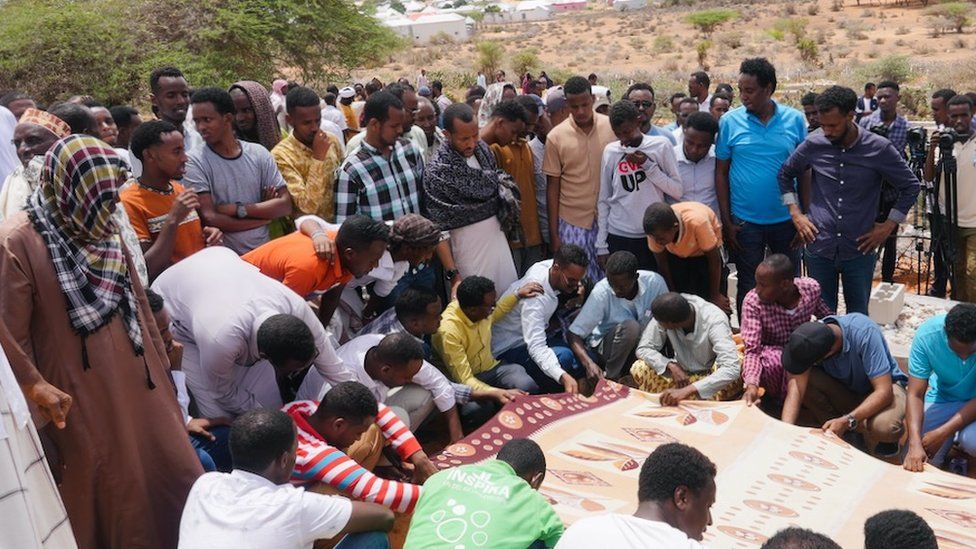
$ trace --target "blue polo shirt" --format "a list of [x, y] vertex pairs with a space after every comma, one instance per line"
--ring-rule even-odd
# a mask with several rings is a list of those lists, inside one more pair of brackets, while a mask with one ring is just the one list
[[839, 354], [822, 362], [820, 366], [827, 374], [836, 379], [853, 392], [860, 395], [866, 395], [873, 390], [871, 380], [884, 375], [891, 375], [894, 382], [906, 382], [907, 378], [897, 365], [877, 324], [868, 317], [860, 313], [851, 313], [846, 315], [828, 316], [823, 319], [823, 323], [836, 323], [842, 330], [842, 348]]
[[744, 106], [737, 107], [720, 118], [720, 128], [715, 148], [716, 159], [731, 161], [729, 177], [731, 214], [742, 221], [758, 224], [773, 224], [790, 220], [788, 208], [782, 203], [777, 178], [780, 168], [794, 150], [807, 137], [806, 122], [802, 113], [790, 107], [782, 106], [774, 101], [775, 113], [765, 125], [756, 115], [748, 112]]
[[643, 330], [651, 319], [651, 304], [655, 298], [669, 291], [663, 277], [654, 272], [638, 270], [638, 293], [632, 301], [616, 297], [606, 277], [596, 284], [569, 329], [573, 333], [588, 341], [591, 346], [599, 345], [603, 338], [615, 326], [627, 320], [636, 320]]
[[948, 337], [945, 331], [945, 323], [946, 313], [926, 320], [918, 329], [913, 340], [909, 356], [909, 373], [911, 377], [927, 380], [930, 385], [924, 401], [931, 403], [966, 402], [976, 397], [976, 354], [963, 361], [949, 346]]

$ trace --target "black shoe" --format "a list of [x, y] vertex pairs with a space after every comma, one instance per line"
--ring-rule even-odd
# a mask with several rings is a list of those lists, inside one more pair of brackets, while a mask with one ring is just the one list
[[928, 297], [941, 298], [946, 298], [946, 290], [939, 290], [935, 288], [930, 288], [926, 294]]

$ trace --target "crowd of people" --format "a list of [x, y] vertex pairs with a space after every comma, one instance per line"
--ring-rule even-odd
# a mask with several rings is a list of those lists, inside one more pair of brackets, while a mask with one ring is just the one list
[[[784, 422], [823, 429], [878, 457], [899, 461], [910, 471], [961, 464], [976, 457], [976, 304], [976, 215], [973, 98], [945, 89], [932, 94], [936, 131], [924, 171], [925, 186], [941, 187], [938, 139], [953, 134], [959, 181], [956, 275], [950, 280], [936, 261], [935, 294], [950, 286], [963, 302], [921, 324], [904, 371], [867, 311], [879, 250], [891, 256], [898, 227], [919, 204], [920, 181], [906, 160], [907, 121], [897, 113], [898, 83], [883, 81], [861, 98], [850, 88], [833, 85], [803, 99], [803, 112], [776, 101], [776, 69], [765, 58], [751, 58], [738, 68], [737, 94], [702, 71], [689, 75], [688, 92], [658, 99], [651, 84], [636, 82], [615, 102], [595, 74], [555, 83], [545, 73], [510, 84], [502, 71], [473, 85], [457, 103], [425, 74], [385, 85], [378, 80], [318, 92], [293, 82], [235, 82], [230, 88], [194, 87], [177, 67], [158, 68], [149, 77], [152, 116], [82, 95], [42, 108], [24, 91], [0, 96], [0, 342], [10, 366], [0, 362], [0, 441], [14, 458], [0, 467], [0, 524], [18, 547], [386, 547], [395, 516], [407, 517], [406, 547], [453, 547], [464, 534], [444, 527], [450, 514], [464, 514], [482, 527], [470, 544], [489, 547], [699, 547], [716, 495], [716, 466], [696, 449], [676, 443], [656, 447], [641, 467], [635, 514], [590, 516], [567, 528], [538, 491], [546, 472], [544, 451], [528, 438], [509, 441], [492, 461], [438, 472], [421, 443], [457, 441], [525, 394], [590, 393], [603, 378], [656, 394], [665, 407], [690, 399], [741, 400]], [[911, 511], [887, 511], [865, 524], [866, 548], [936, 547], [933, 531]], [[838, 547], [822, 534], [793, 527], [773, 535], [764, 547]], [[668, 107], [673, 123], [659, 127], [658, 104]], [[729, 300], [729, 265], [736, 267], [734, 298]]]

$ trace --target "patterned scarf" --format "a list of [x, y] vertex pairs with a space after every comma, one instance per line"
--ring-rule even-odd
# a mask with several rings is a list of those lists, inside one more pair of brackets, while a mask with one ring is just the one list
[[260, 83], [253, 81], [238, 81], [231, 86], [230, 90], [239, 89], [248, 97], [255, 115], [255, 126], [258, 143], [270, 151], [281, 140], [281, 133], [275, 111], [268, 92]]
[[[68, 315], [74, 330], [84, 338], [107, 324], [116, 313], [121, 312], [130, 340], [137, 355], [143, 355], [143, 340], [134, 297], [117, 228], [112, 218], [113, 207], [117, 204], [119, 188], [128, 177], [125, 163], [109, 145], [94, 137], [82, 135], [70, 135], [54, 144], [47, 154], [39, 186], [31, 196], [26, 209], [35, 228], [42, 237], [52, 258], [59, 284], [68, 304]], [[87, 352], [83, 346], [83, 358], [87, 368]]]

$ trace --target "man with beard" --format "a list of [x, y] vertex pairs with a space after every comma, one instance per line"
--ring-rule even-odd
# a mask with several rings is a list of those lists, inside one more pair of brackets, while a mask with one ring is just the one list
[[14, 129], [13, 143], [21, 164], [7, 177], [0, 194], [0, 221], [15, 214], [22, 209], [32, 191], [37, 185], [43, 163], [43, 156], [58, 139], [68, 136], [72, 131], [68, 124], [53, 114], [35, 109], [26, 109]]
[[[842, 280], [847, 311], [867, 314], [877, 250], [905, 219], [919, 192], [919, 183], [900, 153], [891, 142], [856, 125], [853, 121], [857, 98], [854, 90], [833, 85], [819, 95], [816, 101], [822, 131], [811, 134], [800, 144], [783, 165], [778, 175], [779, 187], [799, 237], [806, 246], [806, 262], [809, 274], [820, 283], [823, 297], [829, 307], [836, 309], [839, 276]], [[878, 204], [883, 180], [887, 180], [898, 192], [897, 200], [883, 223], [875, 222], [876, 210], [865, 205]], [[812, 169], [809, 215], [802, 213], [792, 181], [808, 168]]]

